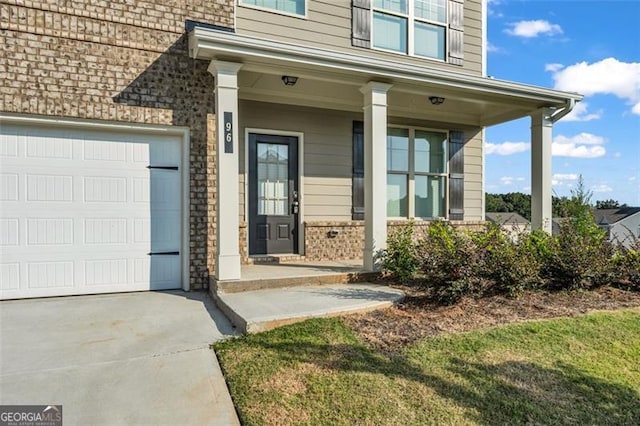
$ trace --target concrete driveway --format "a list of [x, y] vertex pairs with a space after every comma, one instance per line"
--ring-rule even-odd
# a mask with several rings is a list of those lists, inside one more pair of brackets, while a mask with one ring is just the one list
[[204, 292], [169, 292], [152, 292], [12, 301], [0, 302], [0, 404], [63, 404], [63, 424], [205, 424], [228, 425], [239, 423], [215, 355], [208, 345], [217, 339], [233, 334], [232, 326]]

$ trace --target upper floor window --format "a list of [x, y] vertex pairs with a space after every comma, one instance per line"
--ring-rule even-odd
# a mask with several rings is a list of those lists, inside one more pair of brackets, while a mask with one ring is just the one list
[[445, 60], [446, 44], [447, 6], [447, 0], [373, 0], [373, 47], [418, 56]]
[[240, 0], [240, 4], [250, 6], [252, 6], [263, 9], [267, 9], [283, 13], [302, 16], [306, 16], [306, 9], [305, 4], [306, 0]]
[[448, 140], [447, 132], [441, 132], [410, 128], [389, 128], [387, 134], [387, 217], [444, 218], [446, 209], [447, 165], [446, 149]]

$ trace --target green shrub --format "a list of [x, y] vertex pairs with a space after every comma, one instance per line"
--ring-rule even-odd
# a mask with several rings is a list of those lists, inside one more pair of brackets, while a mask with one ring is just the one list
[[531, 232], [521, 236], [520, 241], [523, 247], [522, 248], [527, 251], [533, 256], [539, 267], [546, 262], [553, 253], [555, 240], [550, 234], [542, 230], [535, 230]]
[[403, 283], [420, 284], [430, 289], [435, 298], [444, 303], [454, 303], [466, 295], [506, 294], [515, 296], [526, 290], [545, 286], [550, 289], [574, 290], [591, 288], [607, 283], [615, 283], [625, 288], [640, 290], [640, 240], [636, 240], [632, 247], [614, 246], [607, 241], [606, 234], [595, 222], [592, 215], [580, 214], [562, 223], [558, 235], [552, 236], [540, 231], [515, 235], [506, 232], [495, 223], [478, 232], [467, 232], [459, 230], [444, 221], [434, 221], [428, 227], [424, 238], [415, 242], [413, 222], [397, 228], [389, 237], [387, 250], [383, 251], [382, 262], [383, 269]]
[[616, 284], [624, 288], [631, 290], [640, 291], [640, 239], [636, 238], [629, 248], [619, 244], [612, 259], [612, 263], [615, 276], [614, 277]]
[[514, 296], [527, 289], [536, 287], [539, 283], [539, 263], [530, 246], [526, 234], [508, 235], [498, 224], [489, 224], [486, 230], [472, 234], [479, 255], [476, 267], [478, 276], [490, 283], [490, 292], [500, 294], [504, 293]]
[[382, 255], [382, 266], [383, 270], [403, 283], [408, 283], [413, 277], [418, 267], [418, 260], [416, 250], [416, 244], [413, 237], [414, 233], [413, 227], [413, 223], [410, 222], [397, 228], [389, 237], [387, 243], [387, 248]]
[[591, 216], [582, 216], [566, 221], [560, 225], [559, 235], [551, 239], [549, 246], [550, 252], [545, 255], [541, 275], [552, 289], [566, 289], [570, 290], [591, 288], [605, 283], [612, 278], [612, 263], [613, 247], [606, 239], [606, 233], [600, 229]]
[[432, 288], [436, 298], [445, 303], [454, 303], [464, 295], [478, 293], [483, 284], [475, 272], [477, 259], [477, 252], [471, 238], [467, 235], [457, 230], [447, 223], [442, 221], [436, 221], [429, 226], [426, 236], [419, 244], [417, 249], [421, 272], [427, 285]]

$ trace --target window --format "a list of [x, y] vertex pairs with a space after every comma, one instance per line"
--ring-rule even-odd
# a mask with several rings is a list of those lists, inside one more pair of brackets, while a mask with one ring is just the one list
[[387, 138], [387, 217], [398, 217], [439, 218], [445, 217], [446, 200], [447, 146], [447, 133], [409, 128], [389, 128]]
[[373, 47], [413, 55], [444, 60], [446, 48], [447, 0], [373, 0]]
[[302, 16], [306, 16], [305, 3], [306, 0], [240, 0], [241, 5], [252, 6], [264, 9], [268, 9], [284, 13]]

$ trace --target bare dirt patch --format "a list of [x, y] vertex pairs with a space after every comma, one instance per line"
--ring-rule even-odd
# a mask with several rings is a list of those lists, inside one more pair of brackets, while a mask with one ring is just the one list
[[358, 333], [367, 343], [384, 352], [392, 353], [403, 347], [419, 340], [444, 333], [461, 332], [509, 323], [550, 318], [575, 316], [597, 310], [612, 310], [633, 307], [640, 307], [640, 293], [627, 291], [610, 287], [604, 287], [589, 291], [575, 292], [559, 292], [531, 291], [514, 298], [503, 296], [493, 296], [482, 298], [466, 297], [454, 305], [444, 306], [433, 299], [428, 291], [410, 287], [394, 286], [403, 290], [408, 295], [402, 303], [389, 309], [345, 317], [344, 321]]

